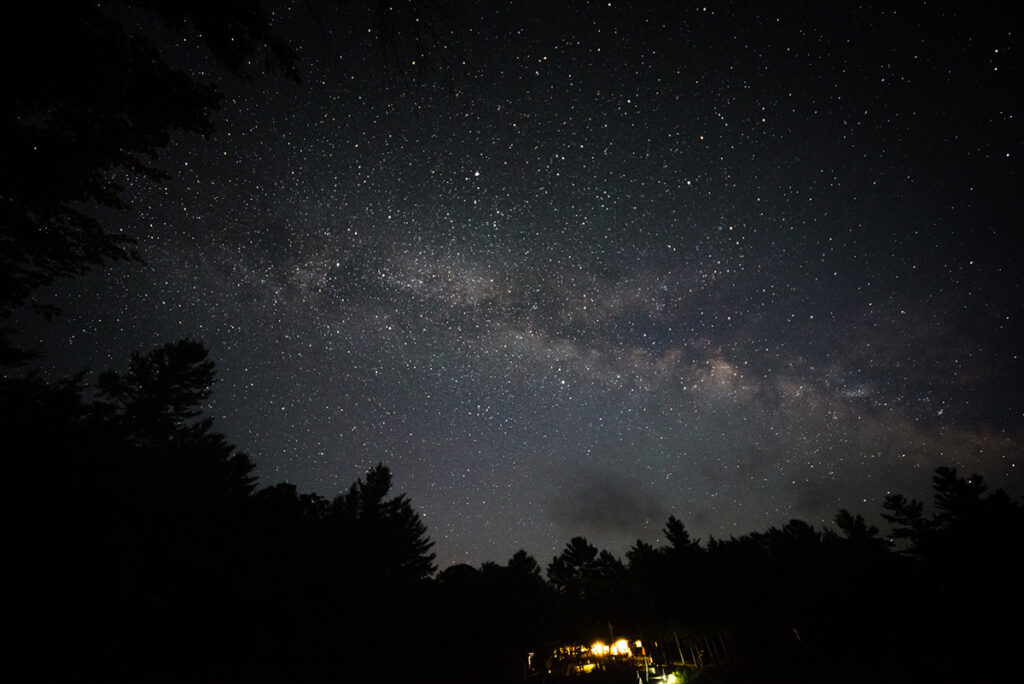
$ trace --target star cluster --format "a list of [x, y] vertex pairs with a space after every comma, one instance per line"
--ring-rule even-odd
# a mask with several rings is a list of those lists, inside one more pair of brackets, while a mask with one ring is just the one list
[[[1019, 489], [1022, 415], [1020, 237], [1021, 82], [1018, 33], [1012, 17], [935, 9], [755, 10], [670, 3], [466, 3], [445, 27], [458, 47], [413, 84], [385, 70], [360, 33], [368, 30], [341, 10], [311, 18], [308, 4], [277, 9], [275, 21], [303, 58], [304, 82], [217, 80], [227, 94], [212, 138], [178, 137], [160, 161], [173, 177], [165, 186], [127, 178], [132, 209], [103, 219], [139, 239], [145, 266], [122, 264], [62, 285], [51, 296], [66, 311], [58, 321], [20, 323], [54, 372], [122, 365], [130, 352], [189, 334], [210, 346], [220, 377], [210, 408], [219, 428], [255, 458], [263, 484], [286, 480], [329, 497], [380, 460], [388, 464], [428, 525], [441, 564], [507, 559], [520, 546], [545, 559], [578, 533], [620, 555], [637, 536], [654, 542], [672, 512], [698, 536], [740, 534], [797, 517], [825, 525], [841, 506], [873, 516], [888, 491], [922, 492], [935, 465], [954, 465]], [[173, 47], [199, 78], [209, 69], [181, 37]]]

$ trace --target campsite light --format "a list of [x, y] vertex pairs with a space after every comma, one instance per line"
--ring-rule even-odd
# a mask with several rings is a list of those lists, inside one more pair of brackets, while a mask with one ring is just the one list
[[618, 655], [627, 656], [631, 655], [630, 647], [626, 639], [619, 639], [610, 646], [610, 655]]

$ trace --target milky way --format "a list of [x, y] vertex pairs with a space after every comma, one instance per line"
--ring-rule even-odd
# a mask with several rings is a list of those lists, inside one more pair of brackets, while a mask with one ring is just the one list
[[331, 497], [381, 460], [424, 516], [441, 564], [505, 560], [522, 546], [544, 562], [576, 534], [621, 555], [637, 537], [656, 543], [668, 514], [676, 514], [699, 537], [736, 535], [801, 518], [822, 526], [842, 507], [874, 517], [888, 491], [922, 495], [934, 466], [953, 465], [1020, 492], [1023, 403], [1021, 360], [1021, 82], [1018, 17], [933, 9], [770, 11], [676, 4], [562, 3], [464, 3], [441, 25], [454, 46], [419, 76], [384, 68], [359, 21], [339, 10], [298, 3], [277, 11], [275, 22], [302, 58], [303, 85], [255, 74], [252, 83], [217, 74], [183, 35], [167, 49], [200, 79], [214, 79], [227, 94], [212, 138], [178, 136], [159, 162], [174, 178], [163, 187], [128, 177], [131, 210], [103, 215], [106, 226], [136, 236], [145, 265], [121, 264], [63, 284], [46, 295], [65, 311], [56, 322], [18, 319], [49, 372], [122, 367], [129, 353], [188, 335], [209, 346], [220, 375], [209, 409], [217, 427], [255, 459], [263, 485], [284, 480]]

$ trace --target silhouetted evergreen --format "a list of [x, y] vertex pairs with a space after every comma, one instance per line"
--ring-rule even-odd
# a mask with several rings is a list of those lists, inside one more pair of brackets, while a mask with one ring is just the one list
[[491, 562], [484, 563], [479, 569], [464, 564], [454, 565], [439, 573], [434, 590], [430, 622], [440, 628], [430, 643], [439, 667], [422, 675], [427, 681], [448, 682], [480, 682], [482, 674], [490, 681], [515, 683], [523, 681], [528, 653], [536, 651], [559, 636], [551, 623], [554, 595], [540, 575], [540, 568], [534, 558], [521, 549], [504, 566]]
[[[1001, 491], [990, 492], [983, 479], [940, 467], [934, 474], [934, 509], [893, 493], [884, 505], [896, 547], [861, 515], [839, 510], [834, 529], [817, 529], [801, 521], [701, 545], [676, 517], [669, 517], [660, 549], [639, 539], [626, 554], [627, 563], [575, 536], [545, 570], [522, 549], [504, 565], [454, 566], [437, 574], [427, 529], [405, 494], [393, 495], [390, 469], [379, 464], [331, 500], [284, 483], [257, 489], [251, 462], [201, 412], [215, 381], [213, 365], [201, 343], [181, 340], [132, 357], [124, 371], [102, 373], [93, 387], [84, 375], [51, 384], [31, 374], [0, 379], [0, 426], [12, 446], [16, 483], [45, 482], [46, 490], [17, 490], [8, 503], [13, 529], [16, 647], [42, 680], [99, 676], [116, 681], [259, 681], [366, 680], [399, 670], [431, 682], [521, 681], [541, 675], [553, 647], [624, 637], [641, 638], [657, 661], [698, 674], [699, 681], [848, 682], [998, 681], [1013, 661], [1016, 633], [1005, 625], [1021, 610], [1024, 506]], [[612, 669], [590, 679], [615, 681], [632, 675]]]
[[[186, 339], [132, 357], [126, 371], [102, 373], [90, 401], [82, 377], [51, 385], [33, 375], [2, 380], [0, 395], [4, 434], [24, 450], [11, 456], [19, 467], [17, 482], [50, 482], [46, 499], [27, 491], [13, 501], [15, 513], [35, 512], [15, 536], [19, 601], [12, 612], [22, 626], [23, 653], [44, 670], [43, 680], [62, 675], [62, 667], [132, 681], [166, 677], [196, 682], [196, 671], [217, 680], [233, 680], [273, 672], [286, 681], [291, 673], [370, 671], [398, 643], [413, 640], [427, 596], [423, 586], [435, 568], [424, 526], [405, 495], [390, 496], [390, 471], [379, 465], [332, 502], [283, 484], [254, 492], [253, 465], [200, 413], [214, 380], [213, 365], [201, 344]], [[373, 654], [367, 662], [332, 655], [343, 647]], [[70, 654], [68, 660], [45, 657], [56, 642]]]
[[332, 528], [338, 535], [336, 542], [354, 558], [358, 557], [361, 565], [356, 571], [368, 581], [399, 584], [410, 583], [427, 579], [436, 569], [433, 563], [435, 556], [429, 549], [434, 545], [426, 536], [426, 528], [404, 494], [385, 500], [391, 488], [391, 472], [385, 465], [379, 464], [368, 472], [365, 480], [359, 478], [346, 493], [337, 496], [331, 503], [329, 519]]
[[[834, 530], [819, 531], [800, 521], [727, 540], [712, 540], [703, 549], [674, 517], [666, 525], [667, 546], [657, 549], [639, 540], [627, 554], [628, 566], [578, 537], [549, 565], [546, 584], [535, 560], [521, 550], [504, 566], [450, 567], [431, 583], [432, 556], [421, 520], [404, 496], [390, 497], [391, 472], [378, 465], [332, 501], [280, 484], [254, 492], [249, 463], [199, 414], [214, 377], [203, 347], [187, 339], [132, 358], [126, 372], [102, 374], [94, 401], [83, 400], [83, 378], [50, 385], [33, 376], [3, 381], [5, 433], [30, 440], [38, 459], [26, 475], [39, 479], [49, 468], [56, 495], [35, 517], [32, 532], [19, 535], [29, 561], [16, 573], [25, 598], [23, 637], [41, 661], [50, 640], [75, 645], [76, 667], [100, 668], [116, 649], [132, 653], [114, 678], [137, 679], [142, 671], [192, 682], [197, 668], [221, 679], [305, 680], [322, 675], [370, 677], [381, 663], [430, 664], [425, 681], [477, 681], [481, 672], [498, 681], [521, 681], [526, 653], [539, 653], [547, 645], [629, 634], [660, 645], [660, 659], [710, 666], [702, 677], [710, 681], [856, 681], [916, 681], [964, 678], [990, 682], [1012, 653], [1012, 633], [1001, 625], [1019, 604], [1021, 505], [1002, 492], [988, 493], [981, 477], [961, 478], [947, 468], [936, 471], [936, 512], [925, 516], [923, 504], [890, 496], [886, 515], [909, 546], [899, 555], [862, 516], [840, 510]], [[962, 660], [941, 657], [957, 651], [979, 655]]]
[[617, 623], [622, 629], [629, 616], [629, 600], [625, 566], [608, 551], [598, 549], [582, 537], [574, 537], [560, 554], [553, 558], [547, 569], [547, 578], [558, 596], [557, 604], [560, 615], [560, 623], [566, 635], [572, 634], [577, 639], [584, 641], [607, 637]]
[[991, 681], [1012, 664], [1016, 642], [1016, 630], [1007, 627], [1007, 620], [1019, 614], [1024, 605], [1024, 592], [1020, 579], [1024, 574], [1024, 507], [1001, 490], [989, 493], [983, 478], [977, 474], [963, 479], [954, 468], [937, 468], [933, 477], [934, 513], [926, 515], [923, 503], [896, 494], [886, 497], [884, 518], [893, 525], [893, 538], [907, 540], [903, 552], [912, 560], [915, 573], [914, 596], [917, 612], [924, 617], [919, 638], [935, 653], [962, 653], [967, 655], [947, 663], [949, 670], [962, 676]]

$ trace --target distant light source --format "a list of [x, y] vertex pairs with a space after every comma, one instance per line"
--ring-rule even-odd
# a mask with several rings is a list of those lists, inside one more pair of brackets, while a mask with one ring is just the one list
[[600, 641], [594, 642], [590, 648], [590, 654], [597, 657], [618, 656], [631, 656], [632, 654], [629, 643], [626, 639], [618, 639], [609, 646]]
[[619, 639], [610, 646], [610, 655], [630, 656], [631, 652], [629, 644], [626, 639]]

